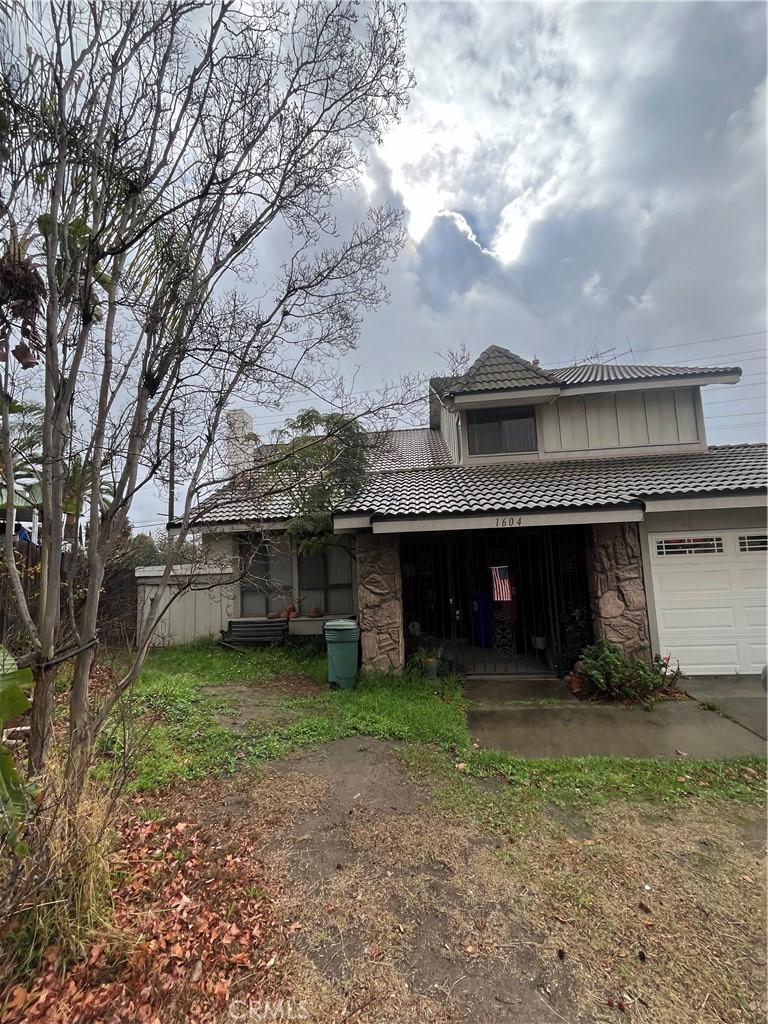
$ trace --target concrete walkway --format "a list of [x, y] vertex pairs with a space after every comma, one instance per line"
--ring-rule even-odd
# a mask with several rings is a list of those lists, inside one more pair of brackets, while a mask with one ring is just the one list
[[746, 676], [705, 676], [682, 680], [683, 689], [696, 701], [715, 705], [746, 729], [765, 739], [768, 733], [767, 723], [768, 713], [766, 694], [759, 675]]
[[[714, 758], [766, 755], [766, 744], [762, 738], [736, 722], [701, 707], [694, 701], [660, 701], [651, 712], [638, 705], [595, 704], [576, 700], [560, 680], [467, 681], [466, 692], [471, 702], [468, 719], [471, 735], [484, 747], [499, 749], [526, 758], [597, 756], [649, 758]], [[723, 700], [711, 700], [726, 710]]]

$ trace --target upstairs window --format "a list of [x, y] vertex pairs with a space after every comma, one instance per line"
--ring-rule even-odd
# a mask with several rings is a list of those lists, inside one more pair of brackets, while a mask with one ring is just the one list
[[532, 452], [537, 450], [537, 441], [535, 411], [532, 406], [491, 410], [476, 410], [467, 412], [468, 451], [470, 455], [490, 455]]

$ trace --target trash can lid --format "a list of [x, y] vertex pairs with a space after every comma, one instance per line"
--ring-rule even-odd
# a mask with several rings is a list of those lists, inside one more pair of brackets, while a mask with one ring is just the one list
[[342, 620], [333, 620], [327, 621], [324, 625], [324, 629], [358, 629], [358, 624], [353, 620], [346, 619]]

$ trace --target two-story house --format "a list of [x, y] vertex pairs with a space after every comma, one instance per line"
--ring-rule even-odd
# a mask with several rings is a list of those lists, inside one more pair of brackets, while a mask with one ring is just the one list
[[[737, 383], [739, 368], [583, 365], [547, 370], [498, 346], [490, 346], [463, 375], [429, 382], [429, 427], [393, 431], [375, 451], [371, 475], [362, 490], [334, 512], [334, 529], [340, 541], [319, 554], [302, 556], [288, 536], [280, 534], [291, 511], [281, 502], [266, 504], [236, 484], [201, 511], [198, 526], [223, 572], [238, 563], [240, 546], [268, 536], [257, 571], [227, 586], [215, 607], [208, 590], [196, 617], [184, 612], [165, 628], [170, 641], [211, 634], [233, 617], [262, 617], [280, 612], [290, 598], [292, 632], [320, 631], [324, 617], [356, 614], [361, 627], [363, 667], [398, 671], [417, 648], [437, 648], [457, 670], [470, 674], [528, 674], [569, 671], [584, 644], [606, 637], [633, 654], [670, 653], [689, 674], [758, 672], [766, 660], [766, 445], [707, 446], [701, 394], [704, 385]], [[145, 589], [151, 588], [151, 571], [143, 569]]]

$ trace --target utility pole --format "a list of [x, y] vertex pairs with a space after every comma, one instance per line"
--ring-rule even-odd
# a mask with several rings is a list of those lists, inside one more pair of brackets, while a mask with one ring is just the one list
[[168, 517], [169, 523], [173, 522], [175, 515], [175, 408], [170, 408], [170, 447], [169, 470]]

